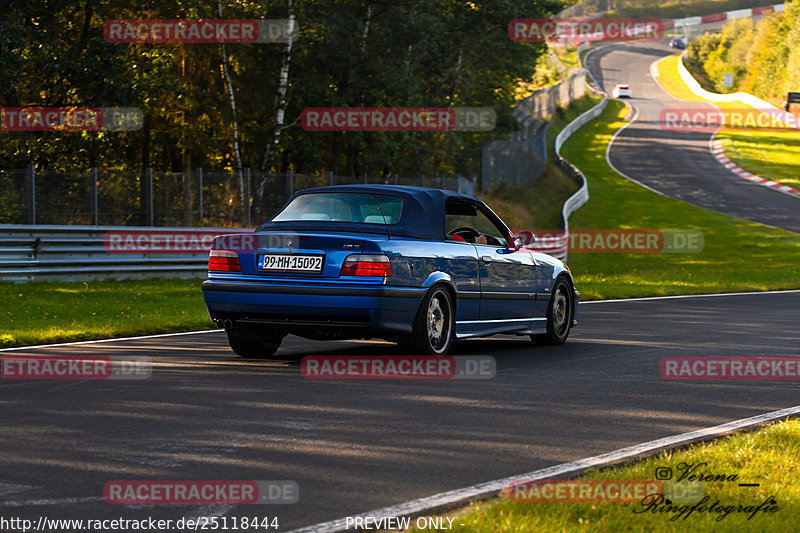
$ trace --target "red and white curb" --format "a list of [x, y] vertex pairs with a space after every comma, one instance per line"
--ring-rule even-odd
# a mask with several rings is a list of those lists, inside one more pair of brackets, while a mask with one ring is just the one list
[[721, 13], [670, 20], [665, 21], [664, 28], [668, 29], [676, 26], [704, 24], [741, 18], [764, 15], [774, 12], [784, 12], [784, 4], [776, 4], [762, 7], [740, 9]]
[[741, 168], [734, 163], [725, 155], [721, 141], [712, 137], [710, 144], [711, 153], [717, 160], [717, 161], [739, 177], [760, 185], [768, 187], [783, 193], [795, 196], [800, 196], [800, 190], [791, 187], [753, 174]]

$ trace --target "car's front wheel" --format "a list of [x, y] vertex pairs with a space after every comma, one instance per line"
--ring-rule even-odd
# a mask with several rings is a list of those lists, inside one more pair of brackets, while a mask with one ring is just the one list
[[446, 354], [452, 342], [454, 323], [454, 306], [449, 292], [444, 287], [436, 287], [427, 294], [422, 303], [412, 326], [412, 333], [401, 339], [400, 345], [402, 350], [406, 353], [426, 355], [442, 355]]
[[547, 312], [547, 332], [543, 334], [531, 335], [531, 339], [538, 344], [562, 345], [567, 339], [572, 325], [572, 318], [574, 315], [574, 294], [571, 286], [565, 277], [561, 277], [556, 282], [550, 301]]
[[278, 332], [271, 332], [263, 338], [258, 339], [243, 337], [226, 330], [229, 344], [232, 350], [238, 355], [244, 358], [251, 358], [260, 359], [272, 357], [279, 348], [284, 335]]

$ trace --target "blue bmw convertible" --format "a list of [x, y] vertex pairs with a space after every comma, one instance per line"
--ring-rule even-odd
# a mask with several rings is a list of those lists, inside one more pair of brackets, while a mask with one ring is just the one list
[[536, 343], [564, 344], [574, 324], [579, 295], [566, 264], [553, 257], [523, 248], [504, 222], [481, 200], [451, 191], [391, 185], [351, 185], [314, 188], [295, 193], [278, 213], [251, 233], [216, 236], [209, 255], [208, 278], [202, 285], [205, 303], [212, 320], [225, 330], [232, 350], [242, 357], [263, 358], [274, 354], [288, 333], [311, 339], [381, 338], [400, 343], [403, 353], [445, 355], [455, 339], [498, 334], [527, 335]]

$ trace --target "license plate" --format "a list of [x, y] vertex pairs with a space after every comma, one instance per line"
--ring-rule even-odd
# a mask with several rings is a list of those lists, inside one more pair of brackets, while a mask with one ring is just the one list
[[323, 256], [318, 255], [274, 254], [266, 254], [258, 256], [258, 269], [266, 271], [296, 272], [315, 273], [321, 273], [323, 264]]

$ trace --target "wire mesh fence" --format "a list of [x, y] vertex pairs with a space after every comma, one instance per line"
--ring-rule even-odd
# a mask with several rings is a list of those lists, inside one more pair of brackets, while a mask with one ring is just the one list
[[0, 224], [30, 224], [201, 227], [255, 227], [277, 212], [295, 191], [327, 185], [362, 183], [399, 184], [448, 189], [470, 194], [475, 192], [475, 181], [462, 177], [428, 177], [406, 178], [391, 176], [356, 178], [329, 174], [320, 175], [285, 173], [280, 174], [253, 172], [246, 168], [239, 172], [207, 172], [199, 168], [188, 174], [171, 172], [155, 172], [151, 169], [138, 173], [92, 169], [67, 172], [35, 170], [33, 166], [26, 169], [0, 170]]

